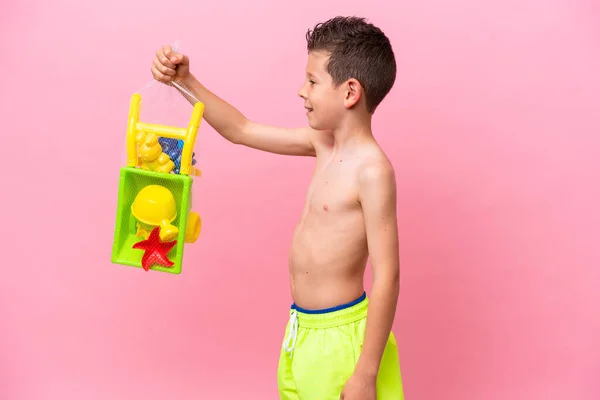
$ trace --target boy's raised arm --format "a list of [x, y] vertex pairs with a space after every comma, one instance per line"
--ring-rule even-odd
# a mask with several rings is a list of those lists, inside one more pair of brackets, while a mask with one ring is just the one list
[[[222, 136], [230, 142], [265, 151], [284, 155], [315, 156], [316, 152], [313, 140], [315, 132], [311, 127], [293, 128], [283, 128], [262, 124], [249, 120], [238, 110], [202, 85], [189, 71], [189, 60], [187, 56], [173, 52], [170, 46], [166, 46], [157, 52], [152, 67], [152, 73], [155, 79], [164, 83], [175, 81], [181, 83], [200, 101], [205, 104], [204, 119]], [[189, 101], [194, 102], [186, 94], [182, 93]]]

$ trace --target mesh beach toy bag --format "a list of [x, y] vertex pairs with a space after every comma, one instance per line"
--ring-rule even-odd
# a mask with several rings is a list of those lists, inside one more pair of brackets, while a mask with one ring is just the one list
[[198, 213], [192, 211], [192, 190], [194, 178], [202, 175], [196, 166], [194, 149], [204, 110], [204, 104], [198, 101], [190, 91], [180, 83], [165, 84], [153, 81], [133, 94], [130, 100], [128, 118], [124, 126], [125, 162], [120, 171], [118, 184], [117, 207], [111, 261], [116, 264], [175, 274], [181, 273], [185, 243], [196, 243], [201, 231], [201, 219]]

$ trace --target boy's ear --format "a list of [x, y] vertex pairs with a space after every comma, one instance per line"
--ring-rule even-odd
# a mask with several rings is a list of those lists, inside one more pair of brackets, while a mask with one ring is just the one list
[[361, 85], [356, 79], [352, 78], [345, 82], [346, 89], [344, 101], [345, 108], [351, 108], [357, 104], [363, 95], [363, 89]]

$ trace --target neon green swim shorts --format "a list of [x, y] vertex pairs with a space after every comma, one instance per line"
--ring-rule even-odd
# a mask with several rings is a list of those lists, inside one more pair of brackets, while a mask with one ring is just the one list
[[[281, 400], [339, 400], [341, 392], [347, 380], [353, 373], [361, 351], [365, 333], [368, 299], [365, 292], [359, 299], [347, 304], [323, 310], [308, 310], [292, 305], [278, 365], [278, 387]], [[377, 380], [377, 400], [404, 400], [398, 353], [395, 336], [391, 332], [381, 362]]]

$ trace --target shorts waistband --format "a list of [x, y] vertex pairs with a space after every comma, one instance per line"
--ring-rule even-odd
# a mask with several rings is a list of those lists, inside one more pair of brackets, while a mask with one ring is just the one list
[[315, 328], [325, 328], [338, 326], [354, 322], [364, 318], [367, 314], [368, 304], [368, 299], [365, 291], [360, 297], [348, 303], [336, 306], [330, 308], [314, 310], [302, 308], [292, 303], [290, 313], [295, 314], [298, 322], [298, 327]]

